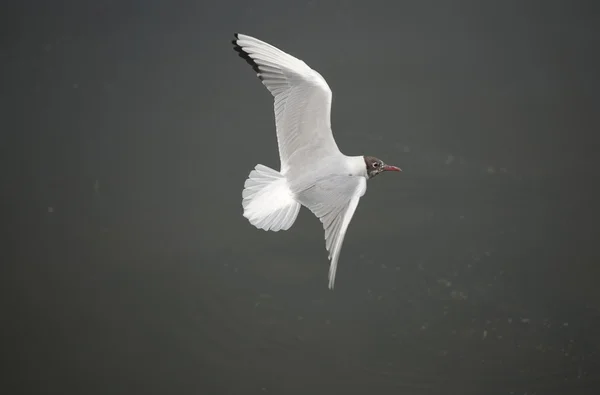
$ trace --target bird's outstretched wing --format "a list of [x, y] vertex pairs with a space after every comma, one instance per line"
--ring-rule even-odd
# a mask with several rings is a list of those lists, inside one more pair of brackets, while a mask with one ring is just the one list
[[332, 135], [330, 117], [332, 98], [332, 92], [323, 77], [304, 62], [267, 43], [247, 35], [235, 34], [234, 48], [253, 68], [262, 82], [274, 97], [274, 108], [281, 165], [281, 173], [285, 175], [289, 168], [302, 167], [308, 162], [323, 157], [341, 154]]
[[296, 192], [298, 201], [313, 212], [321, 220], [325, 232], [326, 248], [329, 253], [330, 264], [329, 277], [329, 288], [333, 290], [339, 256], [347, 229], [361, 197], [365, 194], [367, 185], [366, 178], [359, 176], [346, 176], [338, 175], [321, 179], [311, 185]]

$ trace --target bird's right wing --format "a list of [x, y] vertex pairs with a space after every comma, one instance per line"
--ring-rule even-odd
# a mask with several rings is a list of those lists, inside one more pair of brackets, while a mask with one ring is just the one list
[[333, 290], [338, 261], [346, 232], [361, 197], [365, 194], [367, 185], [366, 178], [359, 176], [334, 176], [322, 179], [305, 189], [296, 193], [298, 201], [313, 212], [321, 220], [325, 232], [326, 248], [329, 253], [330, 264], [329, 277], [329, 288]]
[[281, 165], [281, 173], [285, 174], [289, 168], [297, 167], [301, 168], [307, 161], [340, 153], [332, 134], [330, 117], [332, 98], [332, 92], [323, 77], [304, 62], [267, 43], [247, 35], [235, 34], [234, 48], [253, 68], [262, 82], [274, 97], [274, 108]]

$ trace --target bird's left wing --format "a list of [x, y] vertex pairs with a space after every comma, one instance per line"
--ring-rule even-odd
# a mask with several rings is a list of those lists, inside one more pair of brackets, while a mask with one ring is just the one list
[[330, 264], [329, 277], [329, 288], [333, 290], [337, 265], [345, 235], [360, 199], [366, 193], [366, 178], [359, 176], [336, 175], [321, 179], [304, 189], [295, 193], [298, 201], [310, 210], [321, 220], [325, 232], [326, 248], [329, 253]]
[[290, 168], [303, 169], [317, 158], [341, 155], [332, 133], [331, 122], [332, 91], [323, 77], [301, 60], [259, 39], [244, 34], [235, 34], [234, 48], [243, 59], [253, 67], [262, 82], [273, 96], [277, 136], [281, 165], [281, 173], [285, 175]]

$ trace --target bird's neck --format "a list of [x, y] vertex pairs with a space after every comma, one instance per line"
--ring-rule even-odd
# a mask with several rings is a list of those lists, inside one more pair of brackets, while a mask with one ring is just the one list
[[362, 176], [368, 179], [368, 175], [365, 161], [364, 156], [347, 156], [346, 159], [347, 165], [347, 169], [350, 174], [354, 176]]

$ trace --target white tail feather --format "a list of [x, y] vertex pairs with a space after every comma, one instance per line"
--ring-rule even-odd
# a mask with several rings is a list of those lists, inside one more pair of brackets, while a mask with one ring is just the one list
[[260, 229], [275, 231], [286, 230], [292, 226], [296, 219], [301, 205], [295, 200], [293, 195], [287, 184], [285, 177], [275, 170], [259, 164], [251, 171], [247, 180], [246, 180], [242, 194], [243, 199], [242, 204], [244, 211], [244, 216], [248, 219], [251, 224]]

